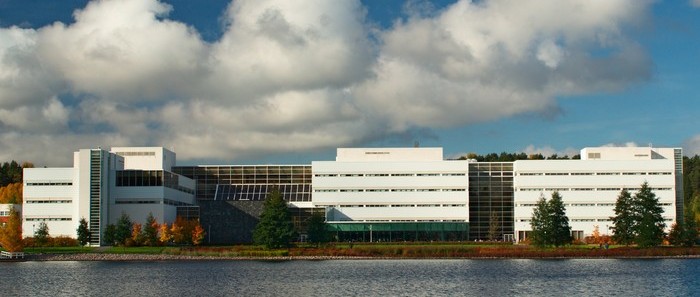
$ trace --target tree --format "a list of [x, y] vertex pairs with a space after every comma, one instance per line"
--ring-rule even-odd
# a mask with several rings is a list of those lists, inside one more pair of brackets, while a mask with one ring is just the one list
[[698, 236], [698, 232], [697, 225], [695, 221], [693, 212], [686, 210], [682, 223], [674, 223], [671, 230], [669, 234], [669, 242], [674, 245], [690, 247], [694, 245], [696, 241]]
[[500, 219], [497, 212], [496, 211], [492, 211], [490, 215], [488, 237], [489, 241], [493, 241], [498, 239], [499, 232], [500, 228]]
[[629, 192], [623, 189], [617, 198], [614, 210], [615, 216], [611, 218], [613, 226], [612, 227], [614, 241], [620, 244], [630, 245], [634, 242], [636, 235], [635, 230], [638, 219], [638, 215], [635, 208], [635, 204], [634, 200]]
[[327, 226], [324, 215], [321, 213], [317, 212], [313, 213], [308, 222], [307, 229], [308, 241], [317, 245], [329, 242], [330, 238]]
[[144, 244], [150, 246], [156, 246], [158, 243], [159, 237], [158, 235], [159, 225], [156, 219], [153, 216], [150, 212], [143, 227], [143, 236]]
[[205, 234], [205, 232], [202, 226], [198, 223], [197, 223], [194, 228], [192, 232], [192, 243], [197, 246], [200, 245], [203, 241]]
[[636, 238], [635, 240], [639, 247], [647, 247], [656, 246], [662, 243], [665, 234], [664, 231], [665, 225], [663, 215], [662, 217], [663, 210], [658, 201], [658, 199], [649, 187], [647, 182], [644, 182], [640, 190], [635, 195], [636, 208], [639, 220], [635, 227]]
[[167, 223], [164, 223], [160, 225], [159, 230], [159, 240], [161, 244], [168, 244], [172, 239], [172, 235], [169, 228]]
[[90, 235], [90, 231], [88, 227], [88, 223], [86, 219], [85, 218], [81, 218], [79, 222], [79, 226], [77, 229], [77, 237], [80, 244], [84, 246], [85, 245], [89, 242], [91, 237]]
[[122, 212], [121, 216], [117, 222], [115, 236], [115, 241], [119, 244], [125, 244], [127, 239], [131, 237], [132, 233], [132, 223], [129, 217], [126, 213]]
[[142, 225], [138, 223], [134, 223], [132, 226], [132, 233], [130, 239], [131, 243], [134, 245], [138, 246], [142, 244], [143, 244], [143, 242]]
[[263, 205], [263, 210], [260, 219], [253, 232], [253, 239], [255, 243], [263, 245], [267, 248], [278, 248], [287, 247], [291, 241], [296, 236], [288, 209], [287, 204], [283, 199], [279, 190], [275, 188], [268, 195]]
[[184, 225], [181, 219], [180, 221], [178, 216], [175, 222], [172, 223], [170, 230], [171, 238], [174, 243], [178, 244], [182, 244], [184, 241], [185, 236], [184, 235]]
[[117, 236], [116, 237], [117, 231], [117, 227], [113, 224], [108, 224], [104, 232], [104, 236], [102, 240], [103, 243], [109, 245], [115, 245]]
[[12, 183], [5, 185], [7, 186], [0, 187], [0, 204], [22, 204], [23, 188], [23, 184], [21, 181], [16, 183]]
[[569, 224], [569, 220], [566, 214], [566, 210], [563, 203], [562, 198], [558, 191], [553, 191], [552, 197], [548, 203], [548, 209], [550, 213], [550, 217], [552, 240], [552, 244], [558, 247], [566, 244], [570, 244], [572, 240], [571, 235], [571, 228]]
[[48, 244], [49, 238], [49, 229], [48, 225], [44, 221], [40, 222], [37, 229], [35, 230], [33, 235], [35, 240], [35, 244], [38, 246], [45, 246]]
[[531, 229], [532, 229], [530, 237], [531, 242], [533, 245], [542, 247], [548, 245], [550, 241], [551, 234], [549, 234], [549, 229], [551, 218], [549, 210], [549, 206], [544, 196], [541, 195], [533, 211], [533, 215], [531, 221]]
[[537, 246], [545, 246], [550, 245], [559, 246], [571, 243], [571, 229], [569, 225], [569, 220], [566, 214], [566, 210], [563, 204], [561, 195], [556, 191], [552, 193], [552, 197], [548, 202], [542, 195], [533, 211], [533, 216], [531, 222], [532, 231], [530, 237], [533, 244]]
[[22, 252], [24, 247], [22, 240], [22, 235], [21, 218], [18, 212], [13, 208], [11, 208], [7, 222], [5, 225], [0, 227], [0, 244], [6, 251], [11, 252]]

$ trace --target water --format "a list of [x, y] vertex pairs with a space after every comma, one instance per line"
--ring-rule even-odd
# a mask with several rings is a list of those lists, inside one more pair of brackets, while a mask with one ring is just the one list
[[254, 261], [114, 262], [34, 262], [0, 263], [0, 296], [481, 296], [664, 296], [700, 296], [700, 259], [617, 260], [613, 259], [575, 259], [571, 260], [356, 260], [268, 262]]

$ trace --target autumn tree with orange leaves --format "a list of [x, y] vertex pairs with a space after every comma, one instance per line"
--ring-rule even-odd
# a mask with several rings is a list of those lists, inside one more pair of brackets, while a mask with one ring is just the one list
[[6, 251], [11, 252], [22, 252], [24, 247], [23, 246], [22, 237], [21, 220], [19, 212], [12, 208], [9, 215], [8, 220], [5, 226], [0, 227], [0, 244]]

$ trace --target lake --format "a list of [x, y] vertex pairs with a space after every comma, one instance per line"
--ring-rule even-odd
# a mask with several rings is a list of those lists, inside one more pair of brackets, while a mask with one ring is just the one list
[[514, 259], [510, 260], [349, 260], [268, 262], [262, 261], [73, 262], [24, 262], [0, 263], [0, 296], [483, 296], [633, 296], [700, 296], [700, 259], [587, 259], [541, 260]]

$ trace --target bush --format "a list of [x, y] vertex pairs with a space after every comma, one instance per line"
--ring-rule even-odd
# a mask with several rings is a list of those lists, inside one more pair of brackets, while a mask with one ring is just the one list
[[59, 237], [54, 237], [50, 238], [49, 242], [50, 246], [60, 247], [79, 246], [80, 244], [78, 240], [76, 239], [65, 236], [57, 236]]

